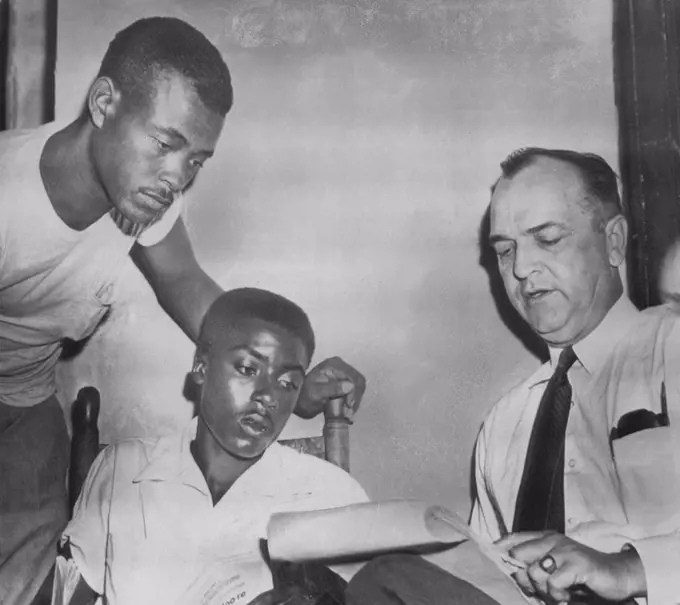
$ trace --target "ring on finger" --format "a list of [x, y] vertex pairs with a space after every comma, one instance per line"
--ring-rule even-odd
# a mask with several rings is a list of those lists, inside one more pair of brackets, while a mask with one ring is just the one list
[[555, 559], [550, 555], [545, 555], [539, 562], [540, 567], [547, 573], [551, 574], [557, 569], [557, 565]]

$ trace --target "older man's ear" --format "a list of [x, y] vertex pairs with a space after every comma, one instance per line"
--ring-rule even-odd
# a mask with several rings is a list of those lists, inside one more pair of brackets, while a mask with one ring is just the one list
[[607, 241], [609, 260], [612, 267], [620, 267], [623, 263], [625, 259], [628, 236], [628, 225], [624, 216], [618, 213], [608, 221], [605, 227]]
[[680, 314], [680, 240], [678, 240], [668, 250], [662, 262], [658, 285], [659, 289], [659, 294], [661, 301], [677, 313]]

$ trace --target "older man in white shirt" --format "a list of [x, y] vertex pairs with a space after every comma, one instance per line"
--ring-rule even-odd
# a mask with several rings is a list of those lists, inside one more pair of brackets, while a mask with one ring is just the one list
[[[494, 188], [491, 206], [491, 241], [498, 258], [498, 266], [512, 304], [548, 346], [551, 360], [509, 393], [496, 405], [482, 427], [476, 450], [477, 496], [472, 513], [472, 528], [492, 539], [506, 538], [502, 543], [529, 566], [515, 576], [526, 593], [560, 601], [574, 599], [575, 592], [590, 592], [612, 601], [645, 596], [650, 603], [677, 603], [680, 599], [680, 582], [674, 573], [680, 563], [680, 541], [675, 536], [675, 504], [680, 503], [674, 434], [680, 396], [677, 372], [680, 355], [680, 323], [665, 309], [651, 309], [640, 314], [624, 295], [619, 270], [625, 256], [627, 226], [621, 213], [615, 174], [600, 157], [571, 152], [528, 149], [512, 154], [503, 165], [503, 175]], [[576, 359], [566, 374], [572, 390], [568, 421], [562, 435], [562, 460], [555, 476], [561, 488], [562, 527], [518, 525], [520, 497], [537, 450], [532, 449], [544, 391], [563, 351], [572, 348]]]
[[[550, 360], [501, 399], [485, 420], [476, 445], [476, 492], [471, 519], [473, 531], [509, 550], [510, 554], [527, 565], [513, 576], [526, 595], [549, 601], [588, 601], [599, 598], [618, 602], [645, 596], [650, 605], [680, 603], [680, 433], [680, 320], [666, 307], [639, 312], [624, 294], [619, 269], [625, 259], [627, 225], [621, 211], [616, 175], [601, 157], [569, 151], [529, 148], [516, 151], [502, 165], [503, 174], [494, 186], [490, 208], [490, 238], [508, 296], [516, 310], [548, 346]], [[417, 594], [435, 602], [449, 602], [431, 574], [425, 587], [413, 572], [404, 603]], [[390, 584], [389, 576], [397, 571], [381, 569], [377, 583]], [[370, 566], [361, 573], [362, 581], [371, 571]]]

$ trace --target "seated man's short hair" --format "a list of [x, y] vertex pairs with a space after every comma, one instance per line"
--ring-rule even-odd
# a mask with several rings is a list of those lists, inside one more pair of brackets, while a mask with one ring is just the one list
[[212, 343], [218, 340], [220, 333], [231, 318], [244, 317], [258, 319], [271, 323], [287, 331], [300, 339], [303, 343], [311, 360], [315, 349], [315, 336], [309, 319], [305, 312], [296, 304], [281, 295], [265, 290], [254, 288], [241, 288], [225, 292], [214, 301], [205, 316], [201, 327], [198, 344], [198, 352], [207, 353]]

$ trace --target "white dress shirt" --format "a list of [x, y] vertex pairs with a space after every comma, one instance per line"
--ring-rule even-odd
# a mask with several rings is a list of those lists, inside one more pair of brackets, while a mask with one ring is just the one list
[[[680, 320], [663, 307], [639, 312], [624, 295], [613, 307], [593, 332], [573, 347], [579, 359], [567, 373], [572, 389], [572, 404], [566, 433], [564, 481], [566, 535], [598, 550], [609, 552], [619, 551], [625, 544], [632, 544], [641, 556], [646, 575], [649, 605], [680, 604], [680, 410]], [[561, 349], [550, 349], [550, 360], [500, 400], [487, 417], [478, 436], [475, 453], [476, 494], [471, 517], [472, 529], [490, 540], [496, 540], [512, 531], [516, 499], [522, 477], [530, 437], [540, 400], [557, 363]], [[665, 385], [670, 426], [644, 430], [615, 441], [610, 440], [611, 431], [623, 414], [640, 408], [661, 412], [661, 383]]]
[[196, 433], [195, 420], [182, 434], [158, 439], [133, 439], [123, 441], [104, 450], [95, 462], [78, 501], [73, 518], [63, 533], [70, 541], [73, 558], [80, 573], [89, 585], [100, 594], [104, 591], [110, 605], [153, 603], [210, 605], [227, 602], [245, 604], [272, 587], [272, 577], [262, 555], [261, 542], [266, 536], [266, 526], [272, 513], [282, 511], [323, 509], [366, 501], [366, 493], [349, 474], [334, 465], [276, 443], [238, 479], [215, 506], [204, 478], [191, 455], [189, 445]]

